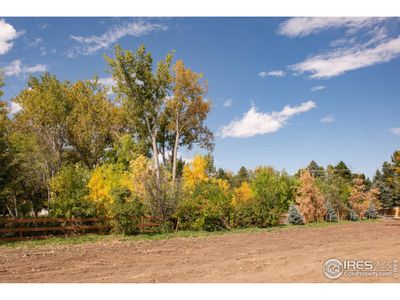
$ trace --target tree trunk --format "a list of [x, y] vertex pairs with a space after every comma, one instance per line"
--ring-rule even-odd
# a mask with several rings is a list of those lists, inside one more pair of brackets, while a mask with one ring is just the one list
[[14, 194], [13, 198], [15, 213], [15, 217], [18, 218], [18, 213], [17, 200], [15, 195]]
[[156, 174], [156, 177], [159, 184], [160, 177], [159, 166], [158, 152], [157, 147], [156, 135], [154, 134], [151, 135], [152, 141], [153, 157], [153, 161]]
[[173, 151], [173, 160], [172, 175], [172, 179], [174, 183], [176, 179], [177, 159], [177, 153], [179, 141], [180, 136], [179, 135], [179, 131], [177, 130], [175, 137], [175, 141]]

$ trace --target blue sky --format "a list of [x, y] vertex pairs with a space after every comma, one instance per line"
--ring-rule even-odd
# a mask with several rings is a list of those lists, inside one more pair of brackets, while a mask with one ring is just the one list
[[[213, 102], [213, 109], [206, 122], [216, 135], [214, 156], [217, 166], [236, 171], [243, 165], [252, 168], [259, 165], [271, 165], [292, 173], [305, 166], [313, 159], [323, 166], [343, 160], [355, 172], [363, 172], [370, 177], [396, 149], [400, 149], [400, 18], [101, 18], [0, 18], [0, 65], [6, 77], [5, 95], [2, 100], [7, 100], [14, 111], [19, 109], [10, 101], [25, 86], [28, 75], [39, 75], [44, 71], [49, 71], [61, 79], [89, 79], [97, 75], [109, 84], [103, 53], [111, 54], [114, 43], [120, 43], [122, 47], [134, 50], [143, 42], [157, 61], [172, 49], [176, 50], [176, 58], [184, 60], [186, 65], [198, 72], [203, 72], [209, 83], [209, 96]], [[182, 152], [187, 158], [199, 149], [189, 153]]]

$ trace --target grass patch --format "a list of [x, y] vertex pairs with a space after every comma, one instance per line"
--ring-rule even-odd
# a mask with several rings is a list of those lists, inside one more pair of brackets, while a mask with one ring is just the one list
[[[32, 240], [12, 242], [0, 242], [0, 248], [34, 248], [43, 246], [72, 245], [86, 243], [92, 243], [102, 241], [113, 241], [111, 240], [127, 241], [161, 240], [175, 238], [188, 238], [214, 236], [227, 234], [250, 233], [255, 233], [272, 232], [284, 230], [289, 230], [295, 228], [320, 228], [328, 226], [335, 226], [353, 223], [354, 224], [360, 223], [360, 221], [355, 222], [349, 221], [341, 221], [334, 223], [325, 222], [321, 223], [309, 223], [305, 225], [281, 225], [273, 227], [263, 228], [251, 227], [253, 228], [237, 228], [229, 230], [216, 231], [212, 232], [200, 231], [182, 231], [162, 233], [146, 234], [141, 234], [134, 236], [126, 236], [114, 234], [106, 235], [91, 234], [89, 235], [64, 237], [53, 237], [42, 240]], [[376, 223], [381, 221], [377, 219], [372, 220], [363, 220], [362, 223]]]

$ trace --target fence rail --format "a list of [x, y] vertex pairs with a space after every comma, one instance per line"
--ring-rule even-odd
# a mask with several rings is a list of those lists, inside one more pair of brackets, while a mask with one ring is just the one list
[[[12, 218], [0, 218], [0, 241], [17, 241], [35, 239], [45, 239], [51, 237], [64, 237], [74, 235], [83, 235], [92, 233], [107, 234], [110, 230], [109, 219], [93, 218], [20, 218], [16, 219]], [[162, 224], [162, 220], [152, 217], [142, 217], [139, 227], [141, 233], [153, 233], [157, 232], [158, 228]]]
[[93, 218], [26, 218], [20, 219], [4, 218], [0, 218], [0, 241], [15, 241], [33, 239], [41, 239], [56, 236], [82, 235], [92, 233], [105, 233], [110, 229], [105, 219]]

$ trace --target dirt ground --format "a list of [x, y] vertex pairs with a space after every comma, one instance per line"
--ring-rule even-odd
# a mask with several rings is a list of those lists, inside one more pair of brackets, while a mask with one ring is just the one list
[[391, 277], [349, 277], [343, 276], [336, 280], [327, 279], [322, 272], [322, 265], [329, 258], [383, 261], [389, 262], [400, 258], [400, 221], [382, 221], [375, 223], [364, 222], [332, 225], [318, 228], [312, 227], [292, 228], [251, 233], [235, 233], [189, 238], [176, 238], [153, 241], [125, 241], [111, 240], [73, 245], [41, 246], [29, 249], [0, 248], [0, 282], [176, 282], [221, 282], [225, 283], [240, 282], [400, 282], [399, 278]]

